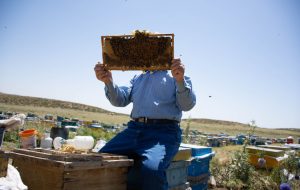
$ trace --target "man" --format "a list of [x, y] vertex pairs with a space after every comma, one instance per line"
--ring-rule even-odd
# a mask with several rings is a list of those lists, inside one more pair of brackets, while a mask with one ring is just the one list
[[3, 142], [3, 140], [5, 131], [10, 131], [16, 129], [20, 126], [24, 125], [24, 123], [26, 116], [23, 114], [17, 114], [8, 119], [0, 120], [0, 150]]
[[168, 186], [165, 172], [173, 158], [177, 152], [181, 141], [181, 130], [179, 125], [182, 115], [182, 111], [187, 111], [193, 108], [196, 102], [196, 98], [192, 88], [191, 80], [184, 76], [185, 68], [180, 59], [173, 59], [171, 69], [172, 76], [166, 71], [156, 71], [152, 72], [148, 71], [133, 78], [130, 87], [118, 87], [113, 80], [112, 73], [104, 68], [103, 64], [96, 64], [94, 69], [97, 79], [105, 83], [105, 92], [108, 99], [113, 106], [123, 107], [132, 102], [133, 108], [130, 116], [132, 120], [128, 122], [128, 128], [118, 134], [101, 149], [100, 152], [111, 153], [125, 155], [135, 160], [135, 168], [129, 173], [139, 173], [132, 179], [130, 178], [131, 174], [129, 176], [128, 189], [149, 190], [167, 190]]

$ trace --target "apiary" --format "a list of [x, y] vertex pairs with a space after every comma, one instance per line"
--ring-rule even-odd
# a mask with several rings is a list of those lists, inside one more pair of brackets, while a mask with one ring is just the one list
[[129, 159], [125, 156], [115, 155], [103, 153], [86, 153], [82, 154], [76, 153], [64, 153], [53, 150], [37, 149], [15, 149], [9, 153], [9, 157], [13, 159], [13, 164], [18, 170], [24, 183], [32, 190], [72, 190], [76, 189], [95, 190], [126, 190], [127, 175], [128, 167], [133, 164], [133, 160]]
[[171, 62], [174, 57], [174, 34], [153, 34], [145, 32], [135, 31], [134, 35], [105, 36], [101, 36], [102, 51], [103, 63], [105, 67], [109, 70], [169, 70], [171, 66]]

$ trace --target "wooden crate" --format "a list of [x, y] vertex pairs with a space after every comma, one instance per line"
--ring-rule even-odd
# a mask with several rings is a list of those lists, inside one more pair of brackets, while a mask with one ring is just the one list
[[7, 173], [8, 163], [8, 156], [4, 153], [5, 152], [0, 150], [0, 177], [6, 177]]
[[16, 149], [9, 153], [9, 155], [13, 160], [13, 164], [18, 170], [25, 185], [27, 185], [30, 190], [72, 190], [76, 189], [95, 190], [126, 190], [127, 175], [128, 167], [132, 165], [133, 161], [124, 156], [100, 153], [77, 154], [63, 153], [51, 150], [36, 149], [30, 150], [20, 149]]
[[104, 36], [101, 36], [102, 51], [103, 63], [105, 67], [109, 70], [170, 70], [171, 66], [171, 62], [174, 57], [174, 34], [146, 34], [142, 32], [139, 32], [134, 35]]

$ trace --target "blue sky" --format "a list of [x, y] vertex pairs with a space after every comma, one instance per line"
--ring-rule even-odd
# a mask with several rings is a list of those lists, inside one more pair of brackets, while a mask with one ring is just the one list
[[[258, 126], [271, 128], [280, 127], [300, 128], [300, 10], [300, 1], [294, 0], [251, 0], [241, 1], [227, 0], [161, 1], [157, 0], [147, 1], [130, 0], [92, 1], [67, 0], [63, 1], [53, 0], [34, 1], [0, 0], [0, 92], [23, 95], [72, 101], [100, 107], [108, 110], [130, 114], [131, 105], [125, 108], [117, 108], [112, 106], [105, 97], [103, 89], [104, 85], [95, 78], [93, 68], [95, 63], [102, 60], [100, 39], [101, 35], [127, 34], [136, 29], [145, 29], [156, 32], [175, 34], [175, 56], [182, 55], [181, 59], [186, 66], [186, 74], [192, 78], [194, 90], [197, 96], [197, 104], [193, 110], [185, 113], [183, 117], [219, 119], [247, 123], [254, 119]], [[128, 85], [130, 78], [139, 72], [129, 72], [113, 71], [114, 81], [119, 85]]]

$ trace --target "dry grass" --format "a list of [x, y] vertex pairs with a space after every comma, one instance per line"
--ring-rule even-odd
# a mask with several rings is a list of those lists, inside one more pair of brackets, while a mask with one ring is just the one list
[[109, 113], [101, 113], [84, 111], [69, 109], [42, 107], [13, 105], [9, 105], [1, 103], [0, 104], [0, 110], [3, 111], [12, 111], [22, 113], [34, 113], [42, 117], [43, 116], [48, 113], [50, 113], [56, 116], [57, 115], [65, 117], [73, 118], [77, 118], [81, 120], [91, 121], [93, 120], [97, 120], [97, 121], [109, 124], [121, 124], [126, 122], [129, 120], [129, 116], [124, 115], [120, 115], [108, 112]]
[[[126, 122], [130, 119], [128, 115], [110, 112], [106, 110], [99, 108], [91, 106], [76, 103], [40, 98], [14, 95], [6, 94], [0, 92], [0, 111], [11, 111], [25, 113], [31, 112], [40, 115], [38, 116], [43, 116], [48, 113], [55, 115], [63, 116], [73, 118], [78, 118], [78, 119], [91, 121], [92, 120], [97, 120], [104, 123], [111, 124], [121, 124]], [[218, 134], [222, 132], [230, 135], [245, 134], [249, 132], [250, 128], [248, 125], [236, 122], [216, 120], [204, 119], [190, 119], [190, 129], [194, 129], [204, 133]], [[278, 129], [256, 128], [255, 134], [260, 136], [272, 138], [285, 138], [288, 136], [293, 136], [295, 139], [300, 138], [300, 129]], [[186, 128], [188, 120], [183, 120], [181, 124], [182, 128]]]
[[215, 154], [215, 159], [216, 159], [222, 164], [224, 164], [229, 161], [232, 157], [234, 153], [234, 152], [238, 151], [242, 151], [243, 149], [243, 145], [234, 145], [230, 146], [218, 147], [213, 147], [213, 151], [217, 154]]

